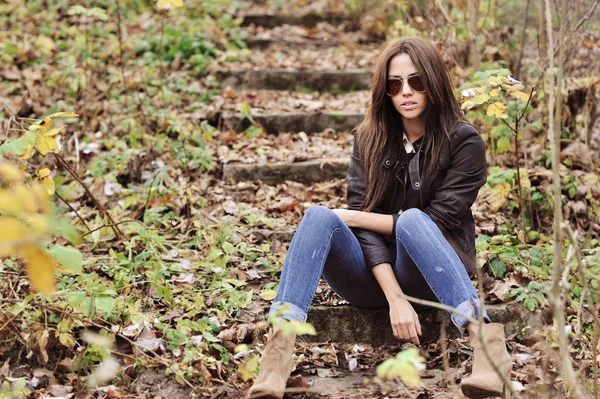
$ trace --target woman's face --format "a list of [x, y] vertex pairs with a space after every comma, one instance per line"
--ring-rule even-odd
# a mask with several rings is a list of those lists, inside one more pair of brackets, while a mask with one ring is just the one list
[[[417, 74], [417, 70], [408, 54], [398, 54], [390, 61], [387, 85], [387, 93], [391, 95], [392, 102], [395, 108], [401, 115], [405, 119], [409, 120], [422, 119], [427, 105], [427, 97], [422, 84], [419, 84], [418, 79], [414, 78], [407, 82], [409, 76]], [[402, 81], [393, 79], [398, 77], [402, 77]], [[396, 95], [394, 91], [398, 91]]]

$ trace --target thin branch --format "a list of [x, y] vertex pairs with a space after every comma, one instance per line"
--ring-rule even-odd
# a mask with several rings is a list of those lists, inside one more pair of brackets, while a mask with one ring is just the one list
[[598, 0], [596, 0], [594, 3], [582, 18], [577, 24], [573, 30], [569, 33], [569, 38], [576, 31], [580, 28], [583, 23], [589, 19], [594, 12], [598, 4]]
[[[447, 311], [456, 314], [465, 318], [469, 323], [478, 324], [482, 323], [484, 319], [477, 320], [453, 307], [445, 305], [440, 303], [412, 297], [402, 293], [400, 296], [411, 302]], [[513, 387], [509, 379], [501, 373], [497, 364], [488, 351], [484, 341], [484, 334], [482, 333], [478, 334], [478, 336], [482, 345], [482, 348], [488, 360], [497, 374], [502, 380], [504, 384], [511, 392], [514, 399], [520, 399], [520, 397]]]
[[[562, 262], [562, 232], [561, 225], [562, 219], [561, 182], [559, 176], [559, 165], [561, 114], [562, 100], [554, 100], [555, 83], [551, 74], [548, 103], [549, 121], [548, 134], [552, 152], [553, 187], [554, 205], [554, 225], [553, 240], [554, 244], [553, 273], [553, 282], [550, 294], [553, 309], [553, 313], [557, 323], [557, 330], [560, 355], [560, 368], [574, 397], [580, 398], [584, 397], [575, 375], [570, 355], [568, 342], [565, 331], [564, 301], [561, 297], [560, 281]], [[559, 36], [560, 50], [559, 54], [557, 80], [558, 85], [557, 92], [559, 96], [562, 92], [564, 64], [564, 42], [568, 0], [562, 0], [562, 15]], [[548, 56], [551, 72], [554, 68], [554, 49], [550, 0], [545, 0], [545, 11], [548, 39]]]
[[516, 67], [515, 76], [518, 80], [520, 74], [521, 64], [523, 56], [526, 39], [528, 24], [529, 15], [530, 1], [532, 0], [527, 0], [525, 8], [525, 15], [523, 29], [521, 39], [521, 44], [519, 54], [519, 56]]
[[84, 189], [88, 196], [96, 206], [107, 218], [114, 226], [112, 226], [113, 231], [116, 237], [121, 237], [122, 233], [118, 227], [113, 220], [111, 216], [104, 206], [100, 203], [74, 170], [70, 166], [59, 154], [53, 153], [54, 157]]
[[90, 228], [80, 214], [57, 192], [53, 193], [75, 214], [84, 225], [87, 229], [89, 233], [90, 229]]

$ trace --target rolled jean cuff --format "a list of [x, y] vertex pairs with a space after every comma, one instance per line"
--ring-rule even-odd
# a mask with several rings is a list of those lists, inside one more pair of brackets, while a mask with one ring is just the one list
[[[486, 323], [490, 323], [491, 321], [487, 313], [485, 306], [482, 305], [479, 299], [469, 299], [458, 306], [456, 310], [462, 314], [455, 313], [451, 313], [451, 317], [452, 321], [463, 335], [469, 322], [467, 318], [462, 315], [463, 314], [477, 320], [483, 319]], [[479, 314], [482, 309], [482, 315]]]
[[305, 322], [307, 318], [307, 313], [305, 312], [297, 306], [293, 304], [279, 301], [276, 301], [271, 305], [269, 313], [274, 314], [280, 306], [285, 305], [289, 306], [287, 310], [281, 317], [289, 321], [297, 320], [295, 321]]

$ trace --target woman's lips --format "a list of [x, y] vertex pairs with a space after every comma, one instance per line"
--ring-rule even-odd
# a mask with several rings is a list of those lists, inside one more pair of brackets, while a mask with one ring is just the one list
[[401, 108], [405, 110], [412, 110], [416, 108], [417, 107], [417, 103], [410, 103], [412, 104], [407, 104], [401, 105]]

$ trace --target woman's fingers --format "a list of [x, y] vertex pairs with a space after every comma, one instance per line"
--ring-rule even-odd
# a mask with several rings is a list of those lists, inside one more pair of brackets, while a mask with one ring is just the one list
[[416, 328], [414, 322], [407, 322], [403, 323], [399, 323], [395, 328], [393, 325], [393, 329], [395, 337], [401, 340], [411, 341], [416, 345], [420, 345]]
[[413, 311], [414, 319], [414, 324], [416, 328], [416, 330], [419, 336], [423, 335], [422, 334], [422, 332], [420, 322], [417, 313]]

